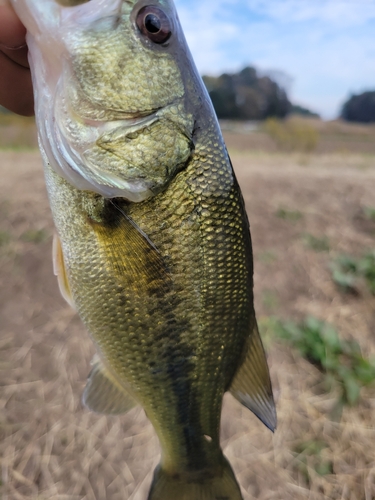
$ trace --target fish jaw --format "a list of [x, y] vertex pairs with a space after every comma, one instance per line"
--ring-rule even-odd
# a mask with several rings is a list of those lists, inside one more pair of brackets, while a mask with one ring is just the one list
[[[175, 32], [175, 41], [171, 40], [170, 46], [162, 49], [152, 46], [141, 38], [134, 22], [138, 11], [147, 3], [116, 0], [95, 0], [73, 7], [64, 7], [51, 0], [11, 0], [28, 31], [27, 37], [35, 92], [35, 104], [39, 135], [39, 145], [54, 170], [76, 188], [95, 192], [107, 198], [122, 197], [133, 202], [141, 202], [159, 193], [186, 164], [194, 148], [193, 140], [194, 124], [193, 113], [187, 108], [184, 77], [175, 58], [175, 45], [181, 42], [182, 33], [172, 2], [162, 2]], [[168, 145], [168, 155], [158, 150], [163, 143]], [[148, 79], [151, 84], [143, 87], [138, 84]], [[145, 68], [149, 68], [149, 74], [145, 74]]]

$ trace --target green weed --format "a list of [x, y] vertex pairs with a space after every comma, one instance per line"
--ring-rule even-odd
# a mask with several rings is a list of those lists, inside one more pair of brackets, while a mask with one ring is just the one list
[[313, 470], [321, 476], [327, 475], [333, 473], [333, 461], [322, 458], [322, 451], [330, 446], [325, 442], [320, 440], [310, 440], [299, 443], [294, 449], [294, 451], [297, 455], [299, 460], [298, 467], [299, 472], [303, 475], [307, 483], [310, 484], [311, 478], [311, 471]]
[[275, 336], [275, 332], [278, 324], [278, 320], [272, 316], [259, 316], [258, 319], [258, 326], [259, 330], [262, 340], [262, 342], [266, 350], [270, 348], [274, 340]]
[[356, 260], [350, 256], [340, 255], [335, 261], [330, 264], [332, 274], [332, 278], [335, 284], [346, 293], [356, 293], [357, 289]]
[[364, 279], [370, 292], [375, 296], [375, 251], [372, 251], [357, 259], [353, 257], [344, 255], [339, 256], [335, 261], [331, 263], [332, 278], [335, 283], [346, 292], [356, 292], [359, 284], [360, 279]]
[[11, 238], [11, 235], [8, 231], [0, 230], [0, 247], [5, 245], [10, 242]]
[[320, 252], [329, 251], [330, 247], [328, 237], [324, 236], [320, 238], [306, 232], [303, 236], [303, 240], [306, 246], [318, 252]]
[[357, 266], [358, 273], [364, 277], [368, 287], [371, 293], [375, 296], [375, 251], [372, 252], [365, 255], [358, 261]]
[[277, 259], [277, 257], [274, 252], [270, 251], [265, 251], [259, 255], [259, 259], [263, 262], [267, 264], [269, 264], [276, 261]]
[[278, 297], [276, 293], [271, 290], [264, 290], [262, 300], [265, 307], [269, 310], [274, 310], [278, 305]]
[[373, 221], [375, 221], [375, 208], [373, 207], [364, 206], [363, 209], [363, 213], [366, 219]]
[[287, 220], [293, 222], [300, 220], [303, 216], [301, 212], [297, 210], [291, 210], [286, 208], [280, 207], [276, 212], [276, 216], [282, 219]]
[[274, 333], [280, 338], [290, 343], [299, 350], [302, 356], [319, 369], [324, 375], [324, 383], [327, 389], [338, 387], [340, 391], [340, 405], [353, 405], [358, 402], [361, 388], [370, 384], [375, 381], [375, 360], [369, 360], [363, 357], [358, 342], [342, 340], [332, 326], [313, 317], [309, 317], [300, 324], [289, 322], [274, 321], [273, 325]]
[[36, 230], [38, 229], [31, 229], [26, 231], [21, 235], [21, 239], [26, 242], [38, 243], [42, 243], [46, 241], [47, 240], [49, 236], [46, 230], [42, 229]]

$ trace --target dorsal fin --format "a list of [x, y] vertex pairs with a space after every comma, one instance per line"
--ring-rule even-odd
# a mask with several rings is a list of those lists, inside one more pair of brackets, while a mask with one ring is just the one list
[[245, 359], [236, 374], [232, 382], [230, 389], [231, 394], [241, 403], [255, 414], [270, 430], [274, 431], [277, 424], [277, 419], [268, 367], [262, 343], [256, 322], [255, 323], [254, 329], [249, 339]]
[[57, 277], [59, 288], [62, 296], [73, 309], [75, 309], [75, 305], [73, 299], [67, 275], [66, 270], [62, 248], [60, 238], [55, 231], [53, 239], [53, 265], [54, 273]]
[[107, 369], [97, 355], [92, 362], [93, 367], [89, 375], [87, 383], [82, 398], [83, 404], [90, 410], [98, 413], [115, 415], [125, 413], [137, 405], [137, 402], [129, 395], [125, 389]]

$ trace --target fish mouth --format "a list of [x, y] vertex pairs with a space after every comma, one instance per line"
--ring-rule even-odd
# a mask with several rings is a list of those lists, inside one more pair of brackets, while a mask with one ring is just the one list
[[130, 126], [146, 123], [148, 118], [155, 116], [162, 108], [157, 108], [149, 110], [140, 110], [132, 112], [125, 112], [116, 110], [112, 110], [117, 117], [114, 119], [98, 119], [92, 118], [73, 112], [76, 118], [81, 121], [84, 125], [92, 127], [104, 128], [108, 128], [120, 123], [124, 125], [128, 124]]
[[140, 202], [154, 196], [149, 181], [140, 176], [128, 179], [119, 172], [111, 171], [92, 163], [88, 157], [88, 152], [95, 148], [101, 139], [109, 142], [114, 139], [125, 139], [126, 135], [151, 125], [160, 119], [157, 114], [160, 109], [144, 110], [116, 113], [116, 119], [111, 120], [84, 116], [71, 107], [63, 92], [56, 92], [53, 106], [49, 109], [50, 117], [44, 122], [40, 137], [40, 142], [48, 157], [53, 159], [53, 167], [55, 171], [77, 189], [95, 192], [106, 198], [122, 197], [134, 202]]
[[127, 135], [137, 132], [143, 128], [148, 127], [159, 120], [156, 110], [148, 114], [141, 112], [124, 114], [126, 118], [111, 120], [99, 120], [77, 117], [77, 121], [80, 125], [82, 134], [86, 139], [80, 143], [74, 143], [69, 135], [69, 131], [61, 123], [58, 119], [54, 122], [52, 133], [54, 137], [54, 156], [58, 164], [58, 169], [65, 179], [77, 188], [95, 192], [106, 198], [122, 197], [132, 202], [141, 202], [154, 195], [147, 180], [141, 177], [128, 179], [90, 161], [89, 152], [101, 142], [109, 145], [116, 140], [124, 140]]
[[45, 137], [53, 138], [49, 145], [45, 145], [45, 151], [50, 150], [54, 159], [53, 169], [77, 189], [95, 192], [106, 198], [122, 197], [132, 202], [142, 202], [155, 195], [160, 191], [158, 183], [153, 176], [146, 173], [144, 168], [133, 163], [124, 150], [127, 144], [131, 144], [139, 135], [143, 129], [150, 129], [160, 121], [169, 122], [171, 115], [170, 109], [175, 106], [175, 102], [156, 109], [116, 113], [116, 119], [106, 119], [84, 116], [72, 108], [63, 93], [56, 92], [54, 105], [50, 111], [50, 119], [45, 122], [46, 128]]
[[[94, 192], [106, 198], [124, 198], [131, 202], [141, 202], [158, 194], [167, 184], [175, 173], [183, 167], [191, 153], [193, 124], [180, 118], [184, 113], [184, 101], [177, 99], [163, 106], [142, 110], [128, 110], [122, 111], [104, 108], [94, 107], [88, 102], [82, 102], [82, 108], [74, 106], [60, 81], [53, 98], [53, 105], [47, 110], [48, 118], [43, 120], [40, 136], [40, 141], [48, 157], [53, 157], [51, 165], [55, 171], [77, 189]], [[161, 144], [166, 136], [169, 141], [170, 153], [166, 154], [162, 151]]]

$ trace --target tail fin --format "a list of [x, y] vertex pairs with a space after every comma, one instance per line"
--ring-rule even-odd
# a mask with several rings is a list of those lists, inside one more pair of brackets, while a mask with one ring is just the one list
[[214, 477], [208, 474], [194, 477], [187, 475], [172, 475], [163, 470], [161, 466], [157, 467], [155, 471], [153, 480], [149, 495], [147, 500], [243, 500], [239, 486], [229, 463], [225, 459]]

